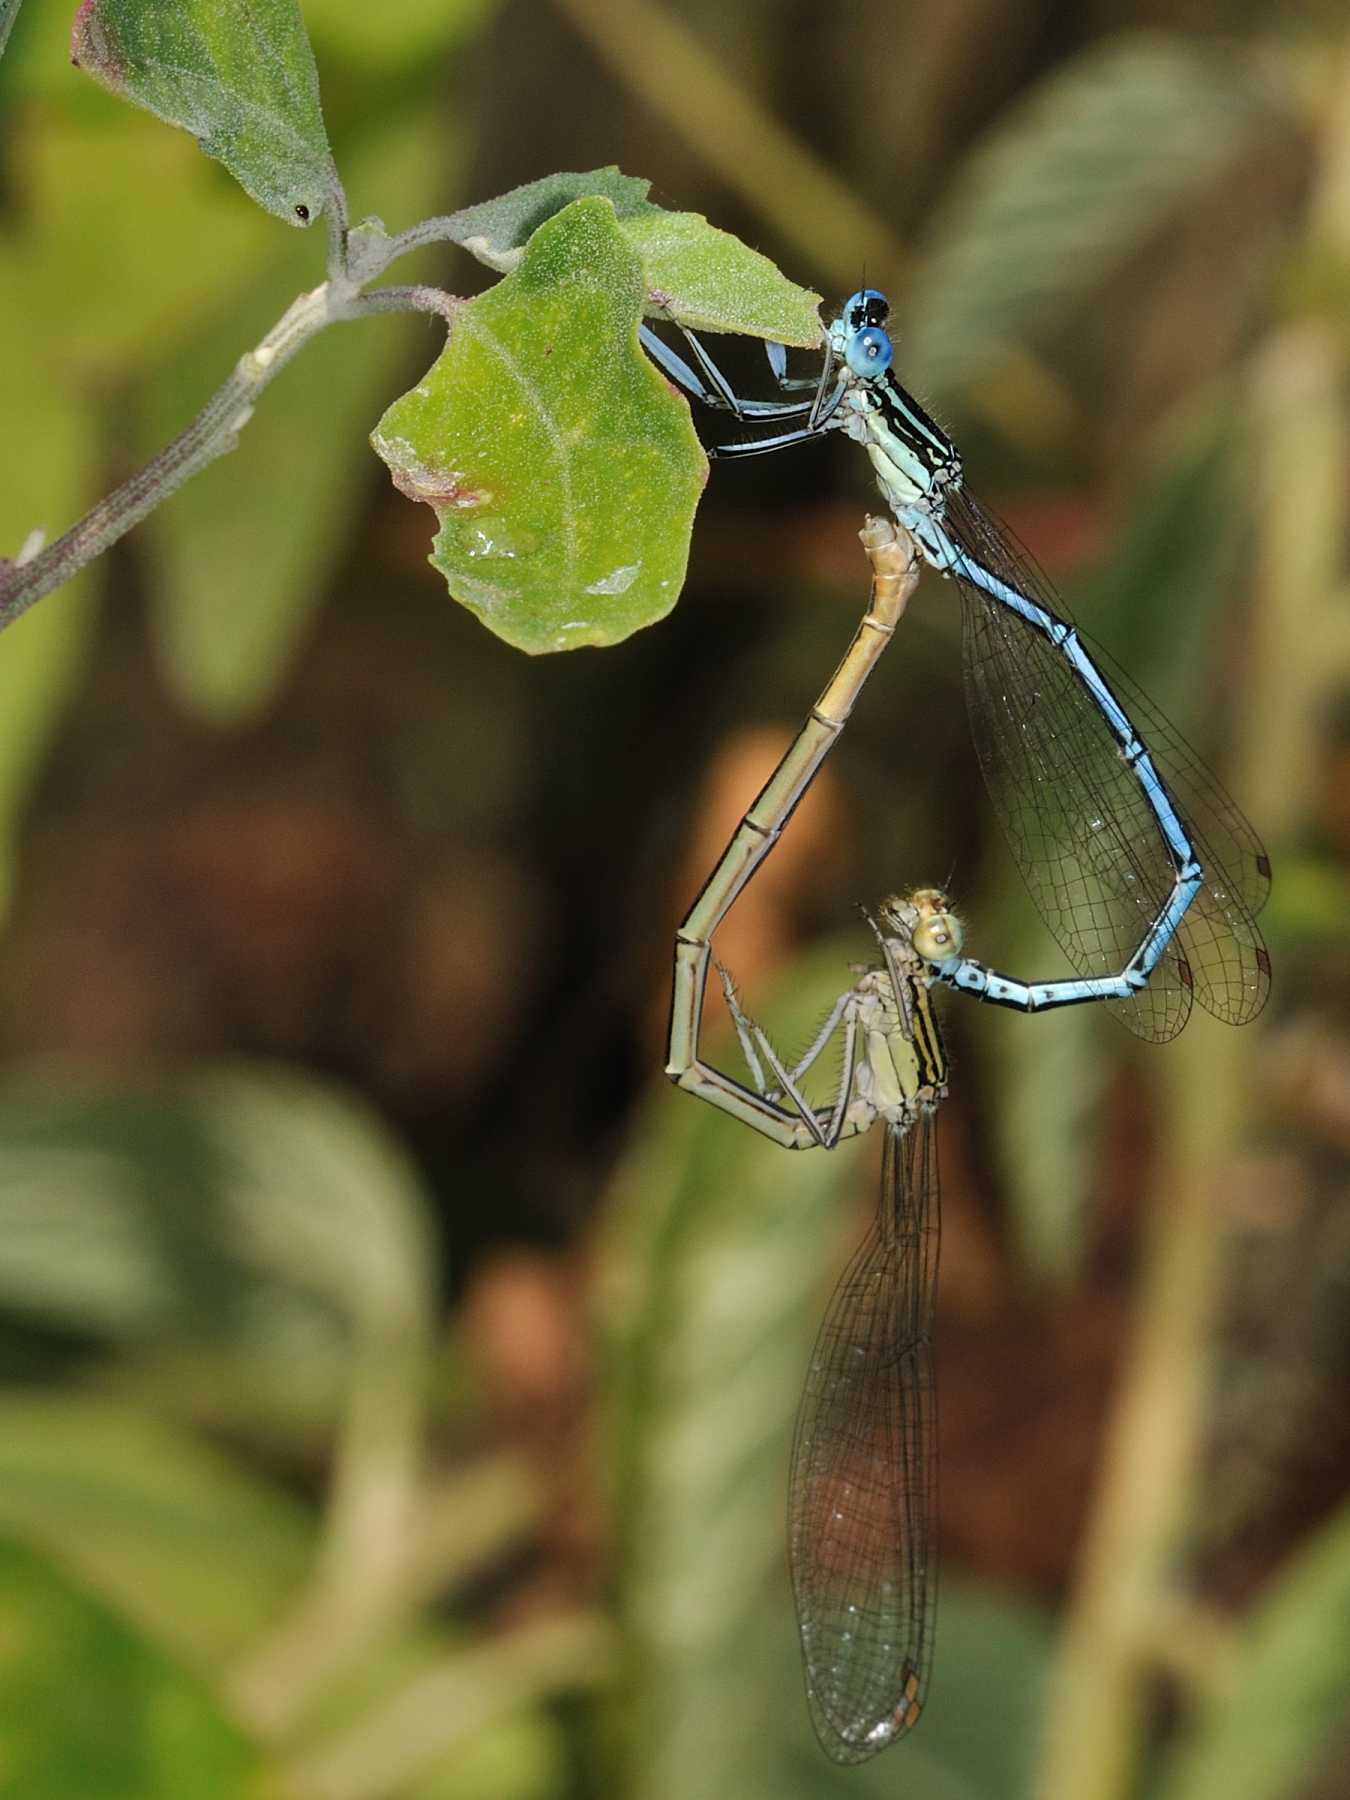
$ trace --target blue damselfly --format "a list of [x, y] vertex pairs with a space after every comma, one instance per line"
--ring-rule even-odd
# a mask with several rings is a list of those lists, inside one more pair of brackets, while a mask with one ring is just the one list
[[1078, 984], [1014, 982], [955, 957], [940, 978], [992, 1001], [1022, 1009], [1104, 998], [1137, 1035], [1162, 1042], [1183, 1028], [1195, 996], [1216, 1017], [1237, 1025], [1257, 1016], [1268, 995], [1271, 965], [1255, 919], [1269, 890], [1269, 862], [1254, 831], [1201, 759], [1100, 649], [1089, 650], [1044, 576], [1004, 529], [966, 491], [957, 448], [894, 377], [884, 295], [864, 289], [852, 297], [827, 332], [822, 370], [809, 383], [787, 381], [784, 347], [769, 345], [771, 369], [784, 387], [811, 387], [809, 400], [744, 401], [735, 394], [697, 337], [684, 331], [698, 371], [646, 327], [642, 341], [666, 374], [690, 394], [751, 424], [796, 418], [803, 422], [782, 433], [714, 447], [709, 454], [728, 457], [776, 451], [840, 429], [865, 447], [896, 521], [913, 538], [925, 562], [956, 581], [963, 600], [965, 687], [978, 756], [1000, 821], [1036, 904], [1081, 979]]

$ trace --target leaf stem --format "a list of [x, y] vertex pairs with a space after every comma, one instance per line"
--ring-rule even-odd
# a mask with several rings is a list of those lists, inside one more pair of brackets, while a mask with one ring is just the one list
[[346, 192], [334, 160], [330, 154], [326, 168], [325, 217], [328, 234], [328, 272], [330, 283], [339, 284], [349, 277], [348, 250], [349, 213]]
[[421, 311], [437, 315], [445, 321], [448, 329], [452, 328], [458, 308], [464, 303], [459, 298], [439, 288], [420, 284], [384, 287], [356, 297], [351, 303], [351, 316], [393, 312]]

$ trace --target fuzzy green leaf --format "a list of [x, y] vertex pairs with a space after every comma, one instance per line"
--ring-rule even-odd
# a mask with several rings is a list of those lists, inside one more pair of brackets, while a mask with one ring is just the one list
[[297, 0], [109, 0], [83, 0], [72, 34], [72, 60], [103, 86], [192, 133], [207, 154], [221, 161], [260, 205], [294, 224], [309, 224], [323, 209], [331, 158], [322, 115], [316, 69]]
[[586, 172], [562, 172], [523, 185], [491, 200], [454, 213], [446, 235], [488, 266], [505, 273], [518, 266], [529, 238], [544, 224], [578, 199], [593, 197], [609, 199], [619, 220], [655, 209], [647, 200], [650, 182], [621, 174], [615, 166]]
[[642, 258], [646, 286], [654, 308], [693, 328], [758, 336], [809, 349], [820, 342], [819, 295], [788, 282], [773, 263], [729, 234], [714, 227], [700, 214], [667, 212], [653, 207], [621, 222], [621, 229]]
[[641, 258], [649, 312], [674, 318], [693, 328], [758, 336], [809, 349], [820, 339], [819, 296], [788, 281], [769, 260], [695, 213], [670, 212], [646, 200], [650, 184], [610, 168], [551, 176], [454, 215], [451, 237], [490, 267], [507, 272], [519, 266], [527, 240], [537, 228], [579, 197], [602, 197], [611, 200], [620, 229]]
[[489, 292], [458, 310], [446, 350], [421, 383], [389, 408], [372, 438], [402, 491], [433, 506], [440, 524], [431, 561], [446, 577], [451, 593], [505, 641], [533, 653], [615, 643], [670, 611], [683, 584], [693, 515], [707, 472], [688, 411], [638, 348], [643, 283], [638, 259], [619, 229], [611, 201], [593, 197], [576, 201], [534, 233], [520, 266]]

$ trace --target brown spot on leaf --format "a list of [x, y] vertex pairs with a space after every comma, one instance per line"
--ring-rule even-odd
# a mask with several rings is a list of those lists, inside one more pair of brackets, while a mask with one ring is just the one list
[[115, 35], [102, 15], [97, 0], [83, 0], [72, 26], [70, 59], [75, 66], [83, 68], [102, 84], [115, 89], [125, 88], [126, 82], [125, 67]]
[[471, 509], [488, 503], [492, 496], [487, 491], [469, 486], [463, 473], [458, 471], [429, 469], [424, 465], [394, 465], [390, 464], [391, 479], [400, 492], [412, 500], [430, 505], [438, 511]]

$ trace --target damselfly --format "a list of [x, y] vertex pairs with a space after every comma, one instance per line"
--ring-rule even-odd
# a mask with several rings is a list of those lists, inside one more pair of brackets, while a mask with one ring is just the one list
[[[903, 1735], [921, 1714], [930, 1672], [936, 1575], [936, 1465], [934, 1387], [930, 1340], [937, 1267], [939, 1192], [934, 1119], [947, 1090], [947, 1060], [930, 999], [934, 960], [960, 950], [961, 929], [936, 889], [885, 900], [870, 923], [882, 957], [838, 1001], [823, 1032], [790, 1071], [741, 1008], [728, 973], [718, 968], [758, 1099], [779, 1142], [827, 1147], [882, 1120], [885, 1128], [881, 1193], [875, 1221], [835, 1291], [818, 1335], [798, 1413], [789, 1481], [789, 1558], [811, 1718], [823, 1748], [842, 1763], [863, 1761]], [[837, 1033], [843, 1033], [842, 1071], [832, 1105], [818, 1110], [803, 1096], [802, 1083]]]
[[1010, 983], [958, 958], [942, 977], [991, 1001], [1023, 1008], [1105, 997], [1137, 1035], [1162, 1042], [1183, 1028], [1195, 994], [1212, 1014], [1234, 1025], [1255, 1018], [1268, 996], [1271, 964], [1255, 920], [1269, 890], [1269, 863], [1258, 838], [1219, 783], [1175, 730], [1099, 649], [1089, 651], [1042, 574], [997, 522], [966, 492], [957, 448], [894, 377], [885, 296], [864, 289], [853, 296], [827, 331], [822, 372], [809, 383], [787, 381], [784, 347], [768, 345], [773, 372], [782, 386], [814, 389], [810, 399], [778, 402], [739, 399], [694, 333], [684, 332], [699, 372], [644, 326], [643, 343], [669, 377], [694, 396], [751, 424], [796, 417], [803, 423], [785, 432], [711, 449], [713, 456], [759, 455], [841, 430], [865, 447], [896, 521], [911, 535], [926, 562], [956, 580], [963, 599], [965, 684], [975, 743], [996, 811], [1034, 900], [1083, 983], [1076, 995], [1063, 984]]
[[[886, 1129], [881, 1198], [876, 1221], [830, 1303], [806, 1383], [794, 1444], [789, 1507], [790, 1558], [812, 1719], [822, 1745], [837, 1761], [861, 1762], [913, 1726], [927, 1690], [933, 1633], [935, 1468], [933, 1379], [929, 1346], [939, 1224], [933, 1116], [946, 1090], [946, 1059], [929, 995], [935, 981], [998, 997], [1029, 1011], [1115, 996], [1112, 978], [1024, 984], [965, 957], [960, 926], [936, 889], [886, 901], [872, 921], [882, 960], [840, 996], [805, 1053], [790, 1070], [740, 1006], [729, 976], [719, 971], [752, 1082], [737, 1081], [703, 1059], [699, 1042], [714, 931], [770, 851], [834, 741], [906, 606], [919, 572], [910, 539], [885, 520], [869, 519], [861, 535], [874, 569], [868, 608], [844, 660], [737, 830], [677, 933], [667, 1073], [676, 1083], [790, 1149], [829, 1148], [882, 1120]], [[819, 1107], [806, 1098], [802, 1083], [830, 1045], [842, 1039], [841, 1075], [832, 1100]]]

